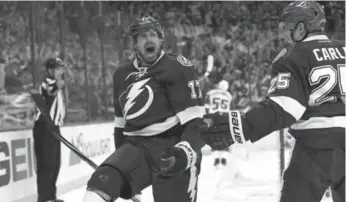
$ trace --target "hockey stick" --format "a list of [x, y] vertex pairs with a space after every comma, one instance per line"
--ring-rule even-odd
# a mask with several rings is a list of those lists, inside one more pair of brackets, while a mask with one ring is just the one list
[[[51, 132], [53, 136], [63, 143], [66, 146], [70, 149], [79, 157], [94, 169], [98, 168], [98, 165], [92, 161], [92, 160], [87, 157], [72, 144], [61, 135], [60, 131], [56, 131], [52, 129], [55, 125], [52, 120], [50, 116], [48, 107], [45, 101], [42, 96], [37, 90], [33, 89], [28, 89], [24, 88], [21, 81], [17, 78], [16, 82], [20, 84], [21, 84], [20, 90], [26, 92], [30, 94], [41, 113], [46, 119], [48, 126], [52, 128]], [[142, 202], [135, 195], [134, 197], [130, 199], [134, 202]]]
[[208, 55], [207, 62], [207, 66], [206, 70], [204, 74], [199, 80], [201, 80], [205, 79], [209, 76], [213, 69], [214, 65], [214, 57], [212, 55]]
[[[46, 119], [48, 124], [52, 128], [54, 127], [54, 124], [49, 114], [49, 111], [45, 101], [44, 100], [41, 94], [36, 90], [30, 90], [30, 93], [34, 101], [42, 114]], [[66, 146], [70, 149], [79, 157], [93, 168], [96, 169], [98, 168], [98, 165], [92, 161], [92, 160], [87, 157], [73, 145], [61, 135], [59, 131], [55, 131], [52, 129], [52, 132], [53, 136], [59, 140]], [[134, 202], [141, 202], [138, 198], [134, 197], [130, 199]]]
[[212, 55], [208, 55], [207, 64], [206, 73], [205, 71], [204, 77], [208, 77], [212, 71], [213, 70], [214, 62], [214, 57]]
[[[52, 129], [51, 131], [52, 131], [53, 136], [63, 143], [66, 146], [70, 149], [79, 157], [93, 168], [96, 169], [98, 168], [98, 165], [92, 161], [92, 160], [87, 157], [72, 144], [61, 135], [59, 131], [57, 131], [53, 130], [54, 124], [50, 116], [47, 104], [46, 103], [42, 96], [37, 90], [33, 89], [29, 91], [34, 101], [42, 114], [46, 119], [47, 122]], [[134, 197], [130, 199], [134, 202], [141, 202], [138, 198], [134, 196]]]
[[[27, 89], [19, 79], [15, 77], [10, 77], [13, 81], [13, 83], [17, 83], [16, 88], [21, 91], [23, 91], [31, 95], [36, 105], [42, 114], [46, 119], [48, 126], [51, 130], [53, 136], [63, 143], [66, 146], [70, 149], [79, 157], [84, 161], [89, 164], [92, 168], [96, 169], [98, 167], [96, 163], [95, 163], [87, 157], [72, 144], [61, 135], [59, 131], [54, 130], [55, 125], [50, 116], [49, 110], [47, 105], [44, 99], [40, 93], [37, 90], [33, 89]], [[11, 101], [11, 105], [17, 106], [21, 101], [26, 99], [27, 95], [23, 94], [21, 94]]]
[[[49, 112], [48, 107], [45, 101], [42, 96], [37, 90], [33, 89], [29, 91], [31, 92], [30, 93], [36, 104], [36, 105], [46, 119], [49, 126], [53, 128], [54, 126], [53, 120], [51, 118]], [[64, 145], [70, 149], [80, 158], [92, 167], [92, 168], [97, 169], [98, 165], [92, 161], [92, 160], [87, 157], [72, 144], [61, 135], [59, 131], [52, 130], [52, 135], [53, 133], [54, 137], [61, 141]], [[135, 195], [134, 197], [130, 199], [134, 202], [141, 202]]]

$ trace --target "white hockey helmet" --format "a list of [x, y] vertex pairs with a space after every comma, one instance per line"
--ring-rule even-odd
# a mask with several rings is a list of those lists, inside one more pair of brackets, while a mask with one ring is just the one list
[[220, 90], [222, 90], [227, 91], [229, 88], [229, 82], [225, 80], [221, 80], [218, 84], [217, 88]]

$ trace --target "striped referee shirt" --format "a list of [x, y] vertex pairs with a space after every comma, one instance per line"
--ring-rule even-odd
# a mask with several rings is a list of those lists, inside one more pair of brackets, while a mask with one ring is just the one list
[[[57, 84], [57, 80], [50, 78], [45, 78], [42, 83], [39, 89], [40, 93], [44, 97], [49, 110], [50, 110], [50, 116], [56, 126], [60, 126], [63, 124], [63, 120], [65, 116], [65, 108], [64, 104], [62, 91], [58, 88]], [[37, 122], [45, 122], [45, 119], [39, 110], [35, 118]]]

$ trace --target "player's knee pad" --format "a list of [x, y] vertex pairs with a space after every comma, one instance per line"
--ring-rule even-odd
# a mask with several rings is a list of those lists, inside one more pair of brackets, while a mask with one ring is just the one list
[[119, 197], [122, 189], [125, 183], [125, 180], [122, 173], [117, 169], [113, 167], [105, 165], [98, 168], [97, 169], [92, 175], [87, 184], [87, 190], [90, 191], [94, 192], [97, 194], [106, 201], [108, 202], [112, 202], [117, 198]]

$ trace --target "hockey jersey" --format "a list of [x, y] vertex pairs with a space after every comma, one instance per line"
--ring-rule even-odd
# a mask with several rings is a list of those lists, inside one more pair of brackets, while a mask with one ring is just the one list
[[155, 63], [149, 67], [139, 67], [136, 59], [133, 63], [119, 68], [115, 71], [113, 77], [114, 89], [115, 127], [119, 128], [123, 128], [124, 135], [133, 136], [151, 136], [159, 134], [179, 124], [183, 125], [193, 119], [198, 118], [202, 118], [205, 113], [201, 91], [195, 70], [193, 64], [181, 55], [167, 54], [162, 51], [161, 55]]
[[[345, 50], [345, 43], [331, 40], [324, 35], [316, 35], [305, 39], [304, 41], [284, 49], [273, 61], [271, 86], [268, 91], [267, 99], [257, 104], [247, 112], [242, 120], [243, 129], [245, 138], [249, 139], [254, 142], [273, 131], [284, 128], [289, 127], [289, 131], [298, 141], [298, 139], [306, 145], [315, 148], [326, 148], [345, 147], [345, 126], [346, 122], [345, 113], [345, 102], [344, 104], [346, 85]], [[231, 119], [238, 119], [236, 113], [233, 113]], [[234, 123], [231, 127], [231, 131], [235, 130], [237, 127]]]
[[[63, 92], [58, 88], [57, 84], [57, 80], [56, 80], [52, 78], [48, 77], [43, 80], [39, 89], [40, 94], [43, 96], [50, 111], [50, 115], [55, 125], [60, 126], [62, 126], [65, 115], [65, 106], [63, 98]], [[46, 120], [39, 110], [37, 108], [37, 113], [35, 116], [35, 120], [38, 122], [46, 122]]]
[[222, 113], [228, 113], [231, 109], [231, 107], [232, 95], [227, 91], [217, 89], [213, 89], [208, 92], [205, 99], [205, 107], [207, 111], [207, 113], [213, 113], [217, 112]]

